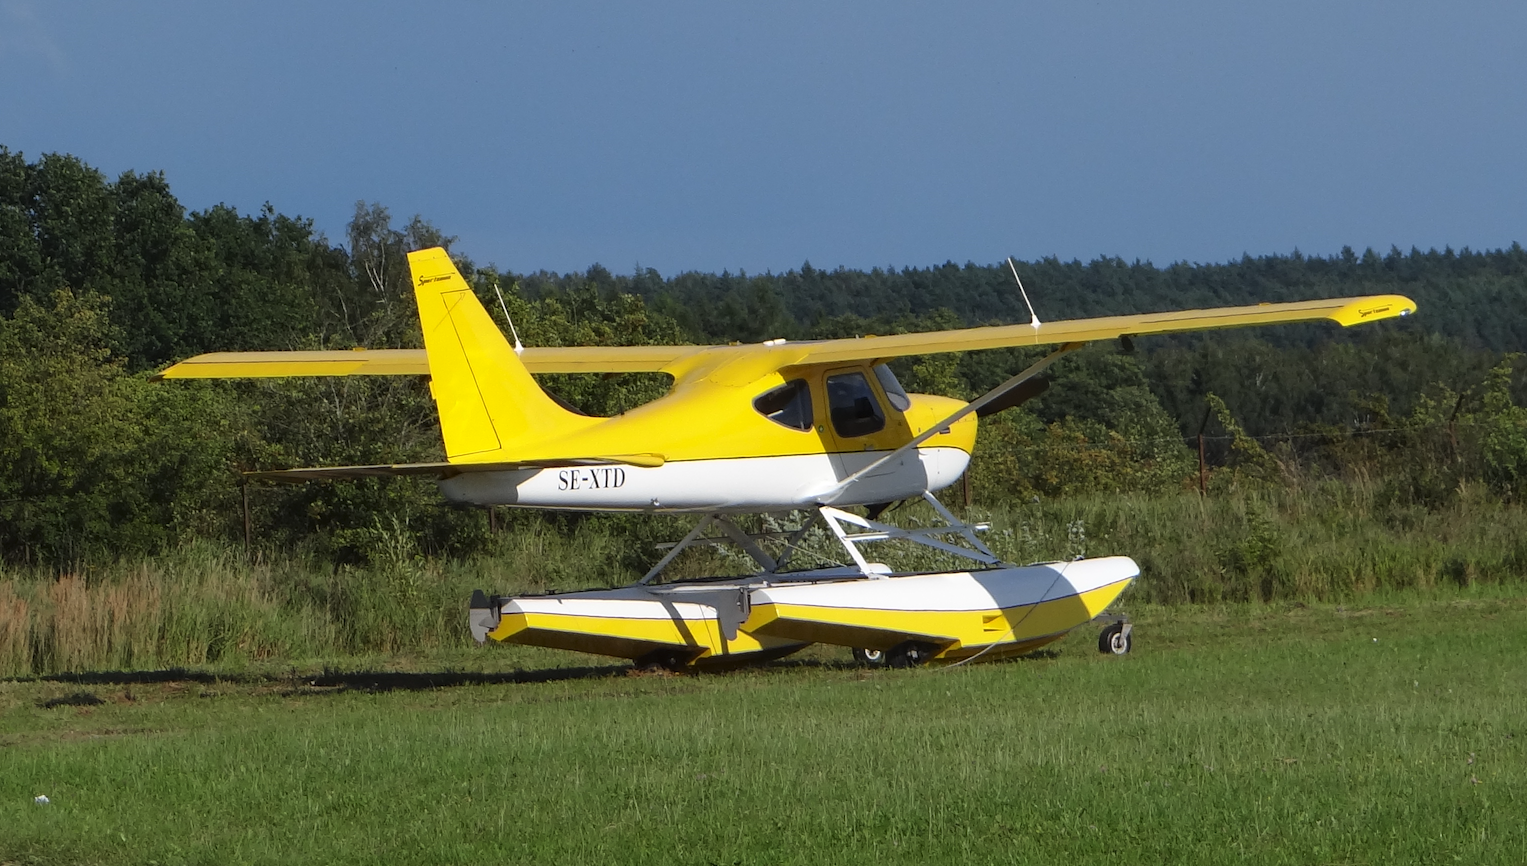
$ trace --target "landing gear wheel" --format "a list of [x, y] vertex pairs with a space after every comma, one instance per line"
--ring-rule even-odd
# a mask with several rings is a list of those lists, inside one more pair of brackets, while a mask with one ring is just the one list
[[690, 673], [690, 657], [671, 650], [656, 650], [637, 659], [633, 663], [637, 670], [648, 673], [664, 672], [679, 673]]
[[860, 665], [866, 667], [886, 667], [888, 662], [888, 653], [884, 649], [854, 648], [852, 654], [855, 661]]
[[1104, 654], [1123, 655], [1129, 653], [1132, 648], [1132, 630], [1127, 623], [1120, 622], [1111, 624], [1100, 633], [1098, 641], [1098, 651]]
[[887, 663], [890, 668], [908, 668], [921, 666], [927, 663], [937, 652], [937, 647], [929, 644], [915, 641], [906, 641], [894, 647], [887, 652]]

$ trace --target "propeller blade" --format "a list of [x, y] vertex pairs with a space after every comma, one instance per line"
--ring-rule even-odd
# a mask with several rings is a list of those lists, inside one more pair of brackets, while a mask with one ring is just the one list
[[1020, 383], [997, 397], [976, 411], [978, 418], [984, 418], [1019, 405], [1043, 394], [1049, 387], [1049, 379], [1035, 378]]

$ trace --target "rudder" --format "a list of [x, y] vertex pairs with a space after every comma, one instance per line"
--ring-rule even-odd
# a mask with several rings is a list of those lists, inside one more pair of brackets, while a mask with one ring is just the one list
[[448, 459], [493, 457], [511, 459], [538, 456], [525, 452], [536, 444], [557, 440], [599, 421], [564, 410], [542, 391], [443, 249], [438, 247], [408, 253], [431, 378], [431, 392], [436, 402]]

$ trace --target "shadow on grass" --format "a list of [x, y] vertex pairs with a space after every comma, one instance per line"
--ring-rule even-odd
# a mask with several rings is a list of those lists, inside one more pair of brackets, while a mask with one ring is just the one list
[[[852, 661], [809, 658], [788, 658], [767, 663], [735, 668], [742, 671], [781, 671], [798, 670], [853, 671], [873, 672], [888, 669], [882, 665], [867, 665]], [[1041, 648], [1020, 655], [1006, 656], [995, 656], [979, 659], [978, 663], [985, 666], [1029, 663], [1051, 661], [1060, 658], [1060, 653], [1054, 649]], [[955, 663], [935, 663], [925, 666], [929, 671], [945, 670], [964, 665], [977, 659], [966, 659]], [[734, 669], [707, 671], [705, 673], [726, 673]]]
[[[324, 671], [317, 674], [212, 672], [182, 668], [141, 671], [94, 671], [11, 679], [15, 682], [47, 682], [89, 686], [177, 684], [264, 686], [288, 686], [292, 694], [313, 695], [355, 691], [378, 693], [398, 691], [423, 691], [474, 685], [515, 685], [651, 675], [670, 676], [725, 676], [731, 673], [757, 673], [817, 670], [821, 671], [876, 670], [850, 662], [805, 658], [789, 658], [749, 665], [682, 672], [646, 671], [626, 665], [606, 665], [491, 672], [447, 671], [406, 672], [390, 671]], [[985, 662], [1000, 664], [1055, 659], [1059, 654], [1048, 648], [1022, 655]], [[57, 704], [70, 703], [68, 698], [54, 700]]]
[[606, 665], [524, 671], [484, 672], [440, 671], [417, 672], [365, 671], [344, 672], [330, 671], [314, 674], [254, 674], [230, 672], [218, 673], [179, 668], [150, 671], [103, 671], [60, 674], [15, 680], [21, 682], [53, 682], [80, 685], [140, 685], [190, 683], [205, 685], [288, 685], [310, 694], [355, 690], [371, 692], [418, 691], [473, 685], [525, 684], [624, 676], [628, 667]]
[[420, 691], [471, 685], [499, 685], [541, 683], [618, 677], [624, 675], [629, 667], [608, 665], [571, 668], [559, 668], [531, 671], [485, 672], [420, 672], [416, 673], [369, 671], [341, 673], [333, 672], [296, 678], [300, 683], [309, 687], [373, 692]]

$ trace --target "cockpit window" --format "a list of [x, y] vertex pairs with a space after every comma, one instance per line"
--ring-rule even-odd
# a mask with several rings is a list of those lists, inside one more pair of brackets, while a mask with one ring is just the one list
[[854, 372], [827, 377], [826, 382], [830, 412], [834, 428], [838, 435], [845, 438], [868, 435], [883, 429], [885, 422], [883, 411], [871, 387], [862, 373]]
[[753, 404], [756, 410], [770, 420], [789, 428], [802, 431], [810, 431], [815, 423], [809, 386], [805, 379], [796, 379], [768, 391], [756, 398]]
[[891, 370], [885, 363], [874, 365], [873, 370], [876, 377], [892, 406], [899, 411], [905, 412], [911, 407], [911, 401], [908, 395]]

